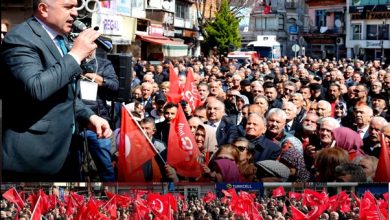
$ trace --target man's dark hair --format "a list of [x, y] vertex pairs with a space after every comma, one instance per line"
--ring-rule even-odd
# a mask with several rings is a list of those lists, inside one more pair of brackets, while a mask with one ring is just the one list
[[170, 102], [168, 102], [164, 107], [164, 113], [167, 109], [175, 107], [178, 108], [178, 105], [174, 103]]
[[336, 177], [341, 176], [347, 175], [351, 175], [351, 180], [350, 178], [348, 182], [366, 182], [367, 180], [366, 174], [361, 166], [351, 163], [345, 163], [338, 165], [335, 169]]
[[155, 122], [153, 118], [151, 117], [145, 117], [147, 118], [143, 118], [140, 122], [140, 124], [142, 124], [151, 123], [155, 129]]
[[265, 82], [263, 85], [263, 87], [264, 89], [269, 88], [275, 88], [276, 90], [276, 87], [274, 83], [270, 82]]

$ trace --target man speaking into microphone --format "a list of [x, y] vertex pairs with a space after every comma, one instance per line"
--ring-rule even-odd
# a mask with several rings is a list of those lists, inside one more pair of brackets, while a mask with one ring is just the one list
[[71, 31], [73, 22], [77, 16], [77, 0], [33, 0], [33, 16], [9, 31], [3, 42], [1, 50], [1, 96], [3, 100], [2, 180], [6, 181], [78, 181], [79, 171], [77, 150], [74, 145], [78, 130], [78, 125], [85, 126], [96, 132], [98, 138], [106, 138], [111, 136], [112, 132], [106, 120], [94, 114], [92, 110], [85, 106], [78, 97], [79, 89], [78, 78], [83, 71], [79, 64], [97, 48], [95, 41], [100, 34], [91, 28], [83, 30], [74, 41], [71, 50], [67, 45], [67, 36]]

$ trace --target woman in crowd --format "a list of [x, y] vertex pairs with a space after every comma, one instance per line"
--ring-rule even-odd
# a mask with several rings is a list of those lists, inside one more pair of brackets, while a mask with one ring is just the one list
[[294, 148], [290, 148], [282, 153], [280, 158], [279, 161], [288, 167], [290, 171], [290, 175], [287, 181], [290, 182], [306, 182], [312, 179], [309, 171], [306, 168], [306, 167], [302, 152], [300, 152], [296, 149]]
[[238, 166], [239, 158], [239, 152], [237, 148], [233, 145], [229, 144], [225, 144], [220, 146], [211, 161], [208, 167], [205, 165], [203, 165], [204, 172], [204, 176], [208, 177], [211, 181], [218, 182], [241, 182], [240, 173]]
[[238, 149], [239, 153], [239, 160], [238, 165], [241, 176], [243, 182], [252, 182], [256, 180], [256, 168], [254, 162], [253, 156], [255, 152], [254, 145], [247, 140], [247, 139], [243, 137], [238, 137], [233, 143], [234, 146]]
[[320, 151], [316, 157], [314, 166], [316, 171], [317, 171], [315, 175], [315, 181], [320, 182], [331, 182], [335, 181], [335, 170], [336, 166], [344, 163], [348, 163], [349, 159], [348, 152], [338, 147], [334, 147], [332, 148], [325, 148]]

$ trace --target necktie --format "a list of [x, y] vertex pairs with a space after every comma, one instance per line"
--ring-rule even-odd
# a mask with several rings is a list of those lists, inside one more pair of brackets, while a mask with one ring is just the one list
[[66, 55], [68, 52], [68, 50], [66, 46], [65, 41], [63, 37], [63, 36], [58, 35], [56, 38], [57, 42], [58, 42], [63, 55]]
[[[63, 56], [67, 54], [68, 52], [68, 50], [66, 46], [65, 41], [63, 36], [57, 35], [57, 37], [55, 38], [59, 44], [61, 51]], [[72, 132], [73, 135], [75, 132], [75, 119], [73, 119]], [[75, 91], [76, 85], [76, 84], [75, 80], [73, 80], [72, 85], [72, 86]]]

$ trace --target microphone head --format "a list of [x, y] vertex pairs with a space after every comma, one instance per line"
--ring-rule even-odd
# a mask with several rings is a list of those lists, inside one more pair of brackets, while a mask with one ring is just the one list
[[87, 27], [83, 22], [82, 22], [78, 20], [75, 20], [73, 23], [73, 27], [80, 31], [82, 31], [88, 28]]

